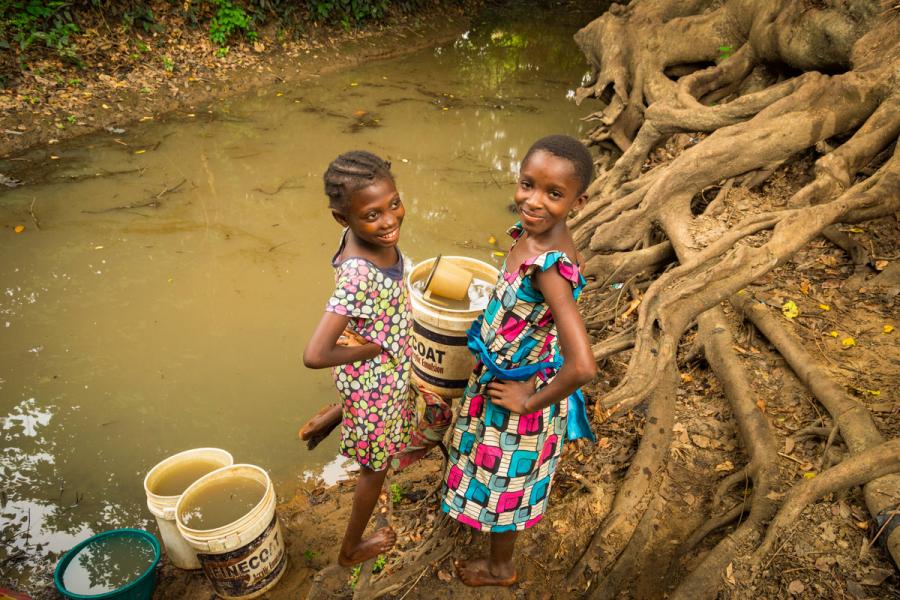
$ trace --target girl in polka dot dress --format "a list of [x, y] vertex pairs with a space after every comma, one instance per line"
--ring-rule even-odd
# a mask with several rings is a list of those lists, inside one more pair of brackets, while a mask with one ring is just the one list
[[[304, 350], [304, 364], [310, 368], [332, 367], [334, 379], [341, 398], [341, 453], [359, 463], [360, 469], [350, 518], [337, 561], [344, 566], [361, 563], [386, 551], [396, 542], [396, 535], [390, 527], [382, 528], [366, 539], [361, 539], [380, 493], [391, 458], [409, 443], [413, 408], [409, 396], [409, 365], [411, 349], [407, 340], [412, 323], [411, 310], [403, 277], [403, 258], [397, 246], [405, 210], [395, 186], [389, 163], [368, 152], [356, 151], [343, 154], [330, 164], [324, 176], [325, 190], [334, 219], [345, 228], [339, 248], [332, 261], [336, 274], [336, 288], [325, 308], [325, 313]], [[330, 431], [327, 408], [300, 431], [303, 439], [320, 439]]]

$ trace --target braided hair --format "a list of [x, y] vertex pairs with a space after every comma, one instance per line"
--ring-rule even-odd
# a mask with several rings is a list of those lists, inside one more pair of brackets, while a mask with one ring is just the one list
[[329, 207], [334, 210], [345, 212], [349, 210], [351, 194], [367, 186], [382, 178], [387, 178], [393, 181], [393, 176], [390, 170], [391, 163], [367, 151], [356, 150], [341, 154], [329, 165], [323, 177], [324, 183], [324, 190], [329, 199]]
[[539, 151], [545, 151], [557, 157], [568, 160], [573, 166], [576, 176], [580, 182], [580, 188], [577, 195], [582, 194], [589, 186], [593, 178], [593, 160], [589, 151], [581, 142], [569, 136], [563, 135], [551, 135], [540, 139], [533, 144], [523, 159], [523, 164], [535, 153]]

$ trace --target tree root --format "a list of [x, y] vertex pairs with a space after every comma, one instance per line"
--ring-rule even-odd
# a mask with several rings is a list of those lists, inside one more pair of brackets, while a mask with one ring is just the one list
[[[883, 439], [867, 409], [847, 394], [803, 348], [799, 342], [785, 329], [763, 304], [754, 301], [749, 293], [741, 293], [732, 298], [733, 304], [746, 315], [780, 352], [800, 380], [809, 387], [812, 393], [830, 413], [851, 453], [857, 455], [882, 443]], [[877, 479], [864, 481], [864, 495], [869, 512], [874, 516], [897, 505], [900, 500], [900, 475], [891, 475]], [[887, 547], [895, 563], [900, 566], [900, 530], [894, 530], [887, 541]]]
[[[740, 363], [733, 349], [734, 344], [729, 325], [721, 308], [716, 307], [700, 315], [698, 336], [708, 362], [722, 385], [735, 417], [742, 442], [750, 460], [746, 468], [746, 474], [753, 482], [752, 498], [745, 499], [717, 520], [708, 523], [703, 530], [697, 532], [682, 548], [686, 552], [709, 533], [747, 513], [747, 518], [738, 528], [722, 539], [680, 583], [671, 597], [681, 599], [714, 598], [720, 586], [724, 569], [739, 554], [748, 550], [761, 538], [764, 525], [775, 512], [777, 504], [769, 495], [777, 478], [778, 471], [775, 441], [766, 418], [757, 408], [746, 371]], [[746, 479], [738, 474], [726, 478], [717, 490], [716, 496], [724, 496], [725, 488]]]
[[673, 366], [665, 373], [664, 384], [657, 388], [649, 401], [644, 434], [624, 478], [623, 483], [615, 497], [609, 513], [567, 575], [567, 588], [584, 594], [591, 587], [594, 576], [607, 570], [618, 558], [630, 541], [653, 497], [657, 497], [658, 478], [664, 468], [672, 438], [672, 427], [674, 423], [674, 401], [677, 377]]
[[803, 510], [808, 504], [825, 495], [850, 487], [867, 483], [900, 471], [900, 439], [894, 439], [869, 448], [849, 458], [812, 479], [803, 481], [797, 484], [790, 490], [784, 503], [770, 524], [763, 542], [753, 554], [752, 563], [758, 566], [762, 559], [770, 553], [774, 545], [785, 528], [795, 523]]

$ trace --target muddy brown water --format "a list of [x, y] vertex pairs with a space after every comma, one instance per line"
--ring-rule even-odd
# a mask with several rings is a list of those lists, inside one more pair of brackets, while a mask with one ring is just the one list
[[482, 17], [454, 42], [395, 60], [375, 62], [294, 85], [276, 85], [210, 105], [124, 126], [108, 133], [41, 148], [0, 163], [0, 171], [27, 183], [0, 195], [0, 501], [0, 578], [30, 590], [47, 584], [58, 555], [91, 534], [120, 526], [154, 528], [141, 485], [147, 470], [168, 455], [193, 447], [223, 447], [239, 461], [267, 468], [281, 496], [292, 494], [298, 479], [318, 474], [331, 481], [343, 473], [335, 436], [310, 453], [295, 439], [298, 426], [324, 403], [337, 399], [328, 370], [304, 370], [299, 357], [334, 283], [329, 262], [340, 233], [325, 206], [320, 176], [330, 160], [342, 151], [361, 147], [389, 158], [408, 212], [399, 245], [415, 261], [442, 254], [461, 254], [500, 264], [495, 251], [509, 246], [504, 231], [515, 220], [508, 209], [520, 158], [534, 139], [553, 132], [579, 133], [585, 110], [569, 99], [587, 67], [570, 36], [593, 16], [521, 5]]

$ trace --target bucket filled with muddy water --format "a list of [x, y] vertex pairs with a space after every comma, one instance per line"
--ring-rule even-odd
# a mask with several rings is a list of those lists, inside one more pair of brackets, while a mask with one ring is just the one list
[[219, 468], [233, 464], [233, 456], [225, 450], [214, 448], [197, 448], [178, 453], [165, 459], [152, 468], [145, 477], [144, 484], [148, 508], [156, 519], [163, 545], [171, 561], [176, 567], [184, 569], [200, 569], [200, 564], [194, 550], [181, 536], [176, 525], [175, 509], [180, 496], [190, 485], [203, 476]]
[[[494, 266], [472, 258], [459, 256], [443, 256], [425, 260], [411, 269], [407, 281], [411, 299], [413, 316], [413, 334], [412, 377], [417, 384], [449, 400], [462, 395], [475, 361], [467, 346], [466, 331], [487, 304], [499, 273]], [[445, 272], [441, 287], [433, 285], [434, 276], [438, 274], [442, 264]], [[456, 297], [448, 298], [433, 291], [453, 290], [443, 292]], [[463, 289], [467, 292], [460, 298], [456, 292]], [[467, 282], [463, 288], [459, 281]], [[463, 273], [471, 275], [471, 280], [467, 277]]]
[[176, 522], [179, 533], [196, 552], [202, 569], [218, 595], [223, 598], [248, 599], [262, 595], [276, 584], [285, 571], [287, 558], [283, 539], [275, 512], [276, 499], [273, 485], [266, 471], [254, 465], [238, 464], [221, 468], [202, 477], [185, 490], [176, 506]]

